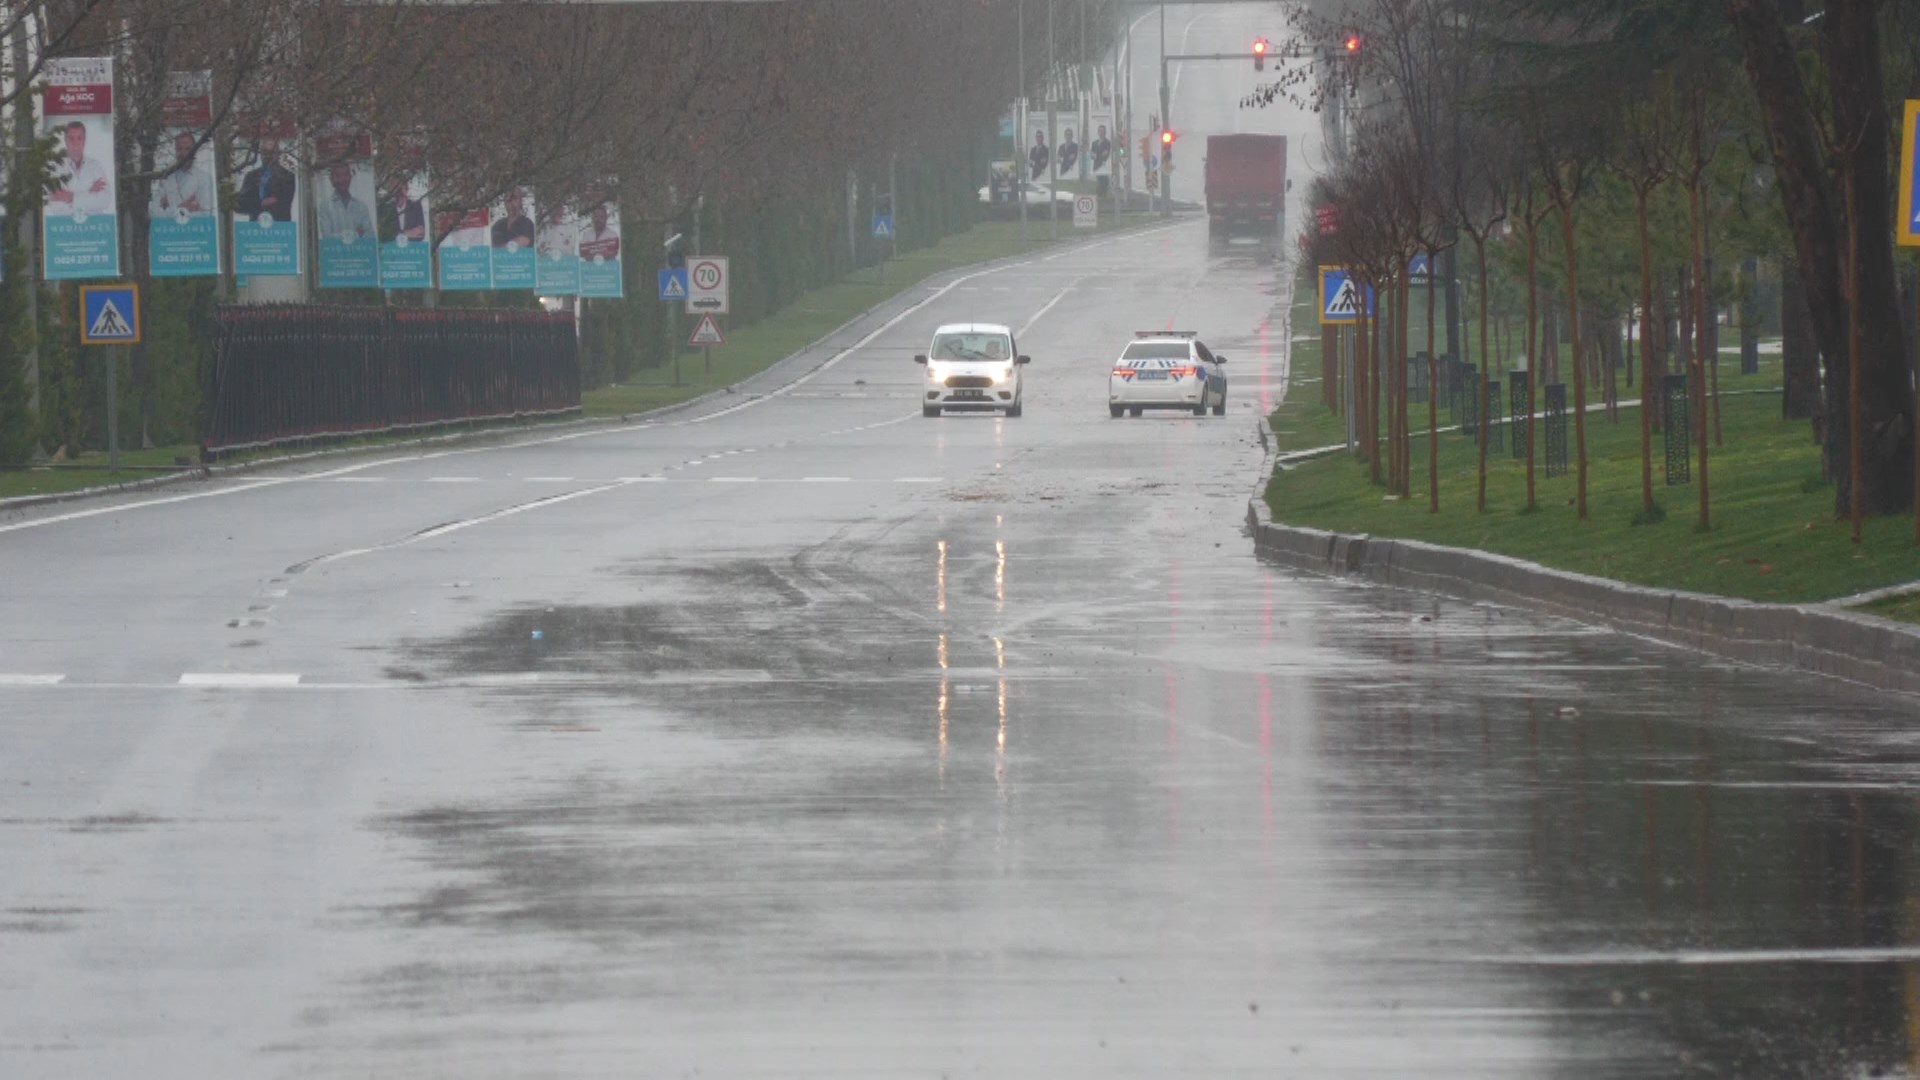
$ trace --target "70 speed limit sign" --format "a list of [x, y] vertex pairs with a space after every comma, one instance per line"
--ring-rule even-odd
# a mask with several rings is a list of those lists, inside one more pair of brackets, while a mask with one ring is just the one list
[[688, 260], [688, 292], [686, 309], [689, 314], [730, 314], [730, 274], [728, 257], [703, 257]]

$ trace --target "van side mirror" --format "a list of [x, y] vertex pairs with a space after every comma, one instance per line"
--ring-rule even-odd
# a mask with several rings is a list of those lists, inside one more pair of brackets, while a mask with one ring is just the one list
[[914, 356], [914, 363], [922, 365], [928, 364], [929, 360], [927, 356], [923, 354], [919, 354]]
[[1019, 355], [1016, 359], [1016, 364], [1021, 365], [1031, 364], [1031, 357], [1026, 355]]

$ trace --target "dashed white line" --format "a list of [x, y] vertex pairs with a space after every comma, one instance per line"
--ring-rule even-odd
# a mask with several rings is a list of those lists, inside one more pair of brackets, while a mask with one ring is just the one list
[[851, 477], [816, 477], [805, 477], [801, 478], [801, 482], [806, 483], [844, 483], [851, 482]]
[[526, 482], [535, 483], [568, 483], [575, 482], [575, 478], [571, 477], [543, 477], [528, 477]]
[[0, 687], [30, 687], [53, 686], [61, 684], [67, 677], [63, 674], [14, 674], [0, 673]]
[[300, 674], [268, 673], [187, 673], [180, 676], [179, 685], [184, 687], [230, 689], [254, 689], [287, 688], [298, 686], [301, 679]]
[[759, 477], [745, 477], [722, 476], [718, 477], [712, 477], [709, 482], [716, 483], [754, 483], [759, 481]]

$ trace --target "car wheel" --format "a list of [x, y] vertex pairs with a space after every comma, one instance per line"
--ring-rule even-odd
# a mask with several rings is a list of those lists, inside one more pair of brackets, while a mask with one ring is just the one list
[[922, 405], [922, 414], [924, 418], [936, 418], [942, 416], [942, 409], [938, 406], [934, 406]]
[[1129, 411], [1131, 417], [1138, 418], [1143, 415], [1143, 409], [1140, 407], [1132, 407]]
[[1125, 411], [1124, 407], [1117, 405], [1110, 405], [1109, 408], [1111, 418], [1119, 419]]

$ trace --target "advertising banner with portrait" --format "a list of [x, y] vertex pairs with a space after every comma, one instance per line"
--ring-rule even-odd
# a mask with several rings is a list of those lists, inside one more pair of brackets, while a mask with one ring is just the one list
[[302, 273], [303, 256], [300, 184], [296, 171], [298, 127], [290, 118], [255, 115], [242, 117], [236, 125], [235, 199], [232, 207], [234, 270], [240, 276], [296, 276]]
[[393, 139], [379, 161], [379, 203], [378, 222], [380, 246], [378, 268], [380, 288], [392, 290], [424, 290], [433, 287], [431, 245], [427, 227], [430, 220], [430, 175], [427, 162], [427, 141], [423, 135], [408, 135]]
[[531, 189], [515, 187], [510, 189], [492, 209], [490, 228], [491, 266], [493, 288], [500, 290], [531, 290], [535, 288], [537, 275], [535, 201]]
[[579, 294], [580, 284], [578, 249], [580, 221], [569, 204], [547, 206], [538, 217], [539, 227], [536, 240], [537, 262], [535, 290], [542, 296], [571, 296]]
[[213, 76], [210, 71], [169, 73], [161, 106], [163, 127], [155, 151], [155, 171], [159, 174], [149, 188], [149, 274], [154, 277], [218, 276], [221, 266], [215, 151], [211, 142]]
[[440, 214], [436, 223], [440, 236], [437, 246], [439, 267], [439, 287], [446, 291], [471, 291], [492, 289], [490, 235], [491, 213], [486, 207], [459, 213]]
[[377, 232], [373, 211], [376, 199], [372, 138], [370, 134], [336, 126], [325, 129], [314, 139], [311, 177], [317, 238], [318, 284], [320, 288], [375, 288], [379, 285]]
[[623, 259], [618, 201], [610, 197], [590, 199], [578, 235], [577, 249], [579, 262], [580, 296], [587, 298], [619, 298], [624, 296]]
[[112, 58], [67, 58], [47, 60], [44, 68], [43, 133], [54, 137], [58, 152], [42, 218], [43, 278], [50, 281], [114, 278], [120, 275]]
[[1095, 101], [1091, 105], [1088, 124], [1093, 134], [1087, 145], [1086, 152], [1091, 175], [1097, 178], [1114, 176], [1115, 154], [1125, 154], [1124, 143], [1116, 137], [1113, 107], [1111, 101]]

